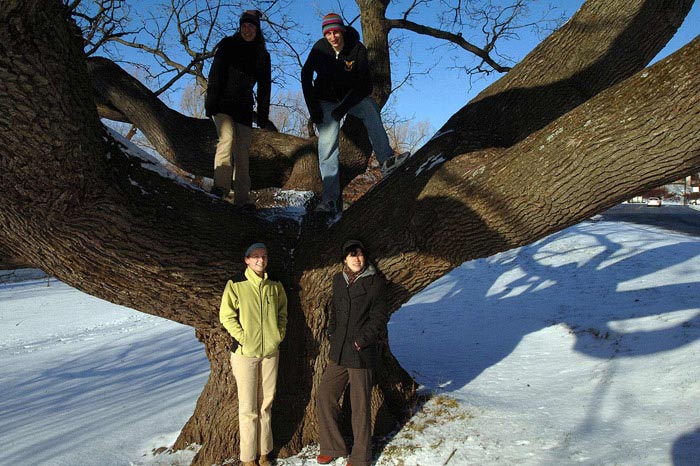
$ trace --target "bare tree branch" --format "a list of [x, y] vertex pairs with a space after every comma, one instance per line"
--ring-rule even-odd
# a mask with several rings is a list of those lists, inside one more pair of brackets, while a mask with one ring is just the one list
[[489, 54], [487, 50], [480, 48], [464, 39], [461, 34], [457, 34], [431, 27], [418, 24], [414, 22], [404, 19], [387, 19], [387, 23], [391, 29], [405, 29], [420, 34], [444, 40], [450, 42], [475, 55], [491, 66], [495, 70], [499, 72], [505, 72], [510, 71], [511, 67], [501, 65], [494, 60]]

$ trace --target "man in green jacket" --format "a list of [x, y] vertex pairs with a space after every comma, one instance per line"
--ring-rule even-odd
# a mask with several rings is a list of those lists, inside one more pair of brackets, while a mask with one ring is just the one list
[[266, 246], [262, 243], [254, 243], [246, 249], [245, 257], [246, 269], [227, 282], [222, 298], [219, 316], [221, 322], [233, 339], [231, 362], [233, 373], [237, 383], [239, 406], [240, 458], [244, 466], [256, 466], [256, 458], [260, 466], [270, 466], [269, 454], [273, 447], [271, 424], [271, 408], [275, 393], [278, 367], [278, 348], [285, 336], [287, 319], [287, 296], [280, 282], [272, 280], [266, 272], [268, 261]]

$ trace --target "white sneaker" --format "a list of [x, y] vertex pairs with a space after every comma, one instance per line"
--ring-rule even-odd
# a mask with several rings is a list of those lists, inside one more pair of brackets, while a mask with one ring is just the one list
[[400, 154], [396, 154], [384, 161], [381, 165], [380, 169], [383, 177], [385, 177], [392, 173], [394, 170], [402, 165], [407, 161], [410, 156], [410, 152], [405, 152]]

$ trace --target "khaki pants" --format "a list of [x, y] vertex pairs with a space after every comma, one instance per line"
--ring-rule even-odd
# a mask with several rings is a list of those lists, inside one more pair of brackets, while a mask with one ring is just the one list
[[252, 138], [252, 128], [236, 122], [227, 114], [219, 113], [212, 116], [217, 129], [218, 139], [214, 163], [214, 187], [220, 188], [226, 196], [231, 188], [231, 181], [233, 181], [233, 188], [235, 196], [234, 201], [235, 205], [242, 205], [248, 202], [251, 183], [249, 172], [249, 154]]
[[255, 461], [258, 453], [263, 456], [272, 452], [273, 444], [271, 425], [271, 409], [275, 393], [278, 368], [278, 352], [273, 355], [262, 358], [251, 358], [235, 354], [231, 354], [231, 362], [233, 373], [237, 383], [239, 408], [240, 452], [240, 458], [242, 462]]
[[317, 398], [317, 408], [319, 427], [320, 454], [335, 457], [347, 456], [347, 448], [338, 425], [338, 419], [340, 411], [339, 400], [348, 382], [350, 383], [351, 420], [354, 443], [348, 463], [354, 466], [366, 466], [370, 464], [372, 459], [371, 426], [371, 408], [370, 410], [373, 369], [353, 369], [340, 366], [333, 362], [329, 361], [319, 386]]

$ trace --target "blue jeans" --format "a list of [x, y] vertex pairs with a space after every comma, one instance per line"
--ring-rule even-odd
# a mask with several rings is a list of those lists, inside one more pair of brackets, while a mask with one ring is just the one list
[[[339, 176], [339, 138], [340, 122], [336, 121], [331, 115], [332, 110], [337, 107], [338, 103], [326, 101], [320, 101], [323, 112], [323, 122], [317, 126], [319, 134], [318, 148], [319, 164], [323, 188], [323, 203], [331, 201], [339, 203], [341, 199]], [[371, 99], [367, 97], [348, 110], [348, 114], [358, 118], [362, 121], [367, 131], [369, 139], [376, 157], [381, 164], [393, 155], [385, 129], [381, 120], [379, 106]], [[343, 204], [337, 204], [341, 209]]]

